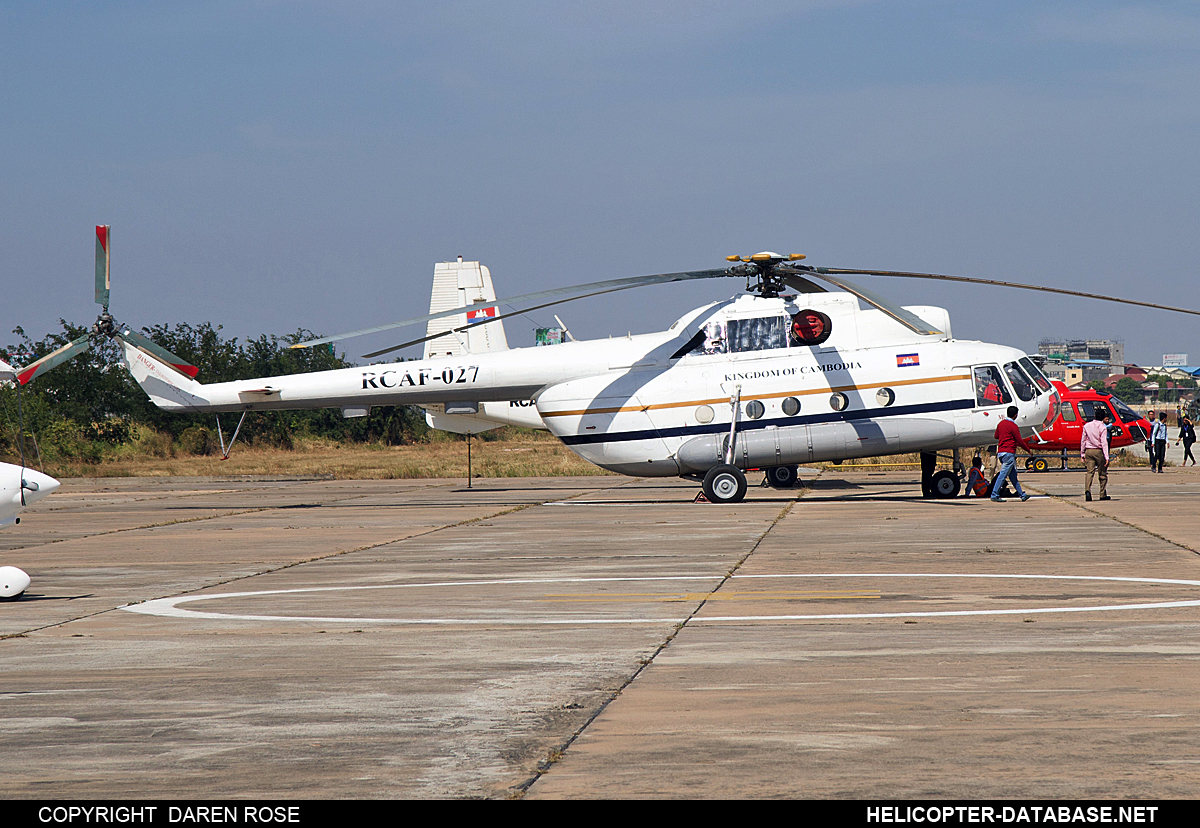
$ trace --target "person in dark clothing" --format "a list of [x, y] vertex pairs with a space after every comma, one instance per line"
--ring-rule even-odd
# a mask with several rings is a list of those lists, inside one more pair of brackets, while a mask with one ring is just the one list
[[1177, 447], [1182, 441], [1185, 452], [1182, 465], [1186, 466], [1188, 459], [1191, 459], [1193, 467], [1197, 464], [1191, 449], [1196, 440], [1196, 433], [1193, 425], [1189, 417], [1184, 413], [1179, 420], [1180, 435], [1176, 443]]
[[1148, 419], [1152, 425], [1151, 439], [1153, 446], [1153, 453], [1151, 457], [1151, 472], [1162, 473], [1165, 459], [1166, 447], [1168, 438], [1165, 412], [1160, 412], [1156, 420], [1154, 412], [1149, 412]]

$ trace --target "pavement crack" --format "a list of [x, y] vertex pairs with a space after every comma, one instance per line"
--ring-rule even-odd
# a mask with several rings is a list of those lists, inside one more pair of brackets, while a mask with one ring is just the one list
[[558, 762], [591, 725], [655, 660], [675, 639], [688, 624], [706, 605], [712, 596], [728, 583], [781, 520], [788, 515], [800, 498], [809, 491], [807, 487], [786, 504], [740, 558], [729, 569], [714, 588], [691, 611], [684, 620], [674, 625], [670, 634], [663, 640], [649, 657], [639, 660], [637, 668], [620, 687], [611, 693], [581, 725], [560, 745], [549, 750], [547, 759], [540, 763], [535, 773], [526, 780], [510, 789], [513, 798], [522, 798], [534, 784]]

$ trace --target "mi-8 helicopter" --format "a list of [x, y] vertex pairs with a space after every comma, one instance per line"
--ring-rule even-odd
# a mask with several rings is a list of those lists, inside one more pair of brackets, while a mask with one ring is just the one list
[[[372, 406], [433, 404], [466, 414], [490, 401], [531, 400], [542, 423], [577, 454], [602, 468], [636, 477], [677, 476], [701, 480], [709, 501], [739, 502], [748, 490], [744, 468], [765, 468], [794, 480], [796, 464], [989, 444], [1000, 416], [1010, 405], [1017, 407], [1016, 423], [1028, 433], [1051, 424], [1059, 400], [1051, 384], [1022, 352], [1009, 346], [953, 339], [948, 312], [932, 306], [901, 307], [843, 278], [858, 273], [1005, 285], [1193, 313], [1182, 309], [1065, 290], [962, 277], [817, 267], [801, 264], [805, 256], [770, 253], [728, 257], [729, 267], [613, 280], [470, 304], [465, 324], [364, 356], [369, 358], [441, 336], [464, 334], [505, 319], [498, 306], [542, 302], [518, 313], [574, 299], [658, 283], [732, 277], [746, 280], [746, 295], [692, 310], [662, 332], [539, 347], [461, 352], [414, 361], [212, 384], [196, 382], [193, 367], [114, 322], [107, 312], [108, 258], [97, 244], [97, 302], [103, 293], [105, 310], [92, 334], [119, 338], [129, 370], [154, 403], [163, 409], [198, 413], [336, 407], [347, 417], [365, 416]], [[460, 306], [387, 325], [302, 343], [301, 347], [464, 314]], [[954, 497], [960, 485], [957, 475], [925, 466], [924, 491], [943, 497]], [[33, 377], [41, 367], [36, 362], [21, 373]], [[66, 350], [38, 362], [70, 358]]]

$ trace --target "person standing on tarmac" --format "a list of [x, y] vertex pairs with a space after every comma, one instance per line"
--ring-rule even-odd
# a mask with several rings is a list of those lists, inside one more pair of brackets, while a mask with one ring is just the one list
[[1030, 496], [1024, 493], [1019, 483], [1015, 467], [1016, 459], [1016, 450], [1019, 446], [1030, 452], [1034, 449], [1021, 436], [1014, 420], [1020, 410], [1015, 406], [1009, 406], [1006, 413], [1008, 415], [999, 422], [994, 435], [998, 442], [997, 447], [998, 458], [1001, 464], [1001, 470], [992, 487], [990, 498], [993, 502], [1003, 502], [1000, 493], [1003, 489], [1007, 478], [1011, 478], [1016, 493], [1024, 503]]
[[1151, 417], [1152, 425], [1151, 439], [1153, 444], [1154, 450], [1151, 460], [1151, 472], [1163, 473], [1163, 465], [1165, 458], [1166, 446], [1168, 438], [1165, 412], [1160, 412], [1160, 416], [1156, 418]]
[[1191, 459], [1193, 467], [1196, 465], [1196, 460], [1192, 453], [1191, 447], [1196, 441], [1196, 432], [1191, 420], [1186, 413], [1181, 415], [1179, 421], [1180, 436], [1176, 443], [1177, 447], [1182, 440], [1184, 448], [1184, 457], [1181, 465], [1186, 466], [1188, 459]]
[[1092, 501], [1091, 487], [1094, 474], [1099, 471], [1100, 501], [1110, 500], [1107, 491], [1109, 452], [1108, 429], [1104, 421], [1105, 413], [1102, 409], [1096, 408], [1094, 419], [1083, 426], [1081, 441], [1081, 458], [1086, 466], [1085, 491], [1085, 501]]

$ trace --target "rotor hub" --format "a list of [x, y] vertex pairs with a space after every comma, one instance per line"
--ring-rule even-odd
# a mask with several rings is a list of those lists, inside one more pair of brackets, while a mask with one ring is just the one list
[[116, 335], [118, 327], [113, 317], [105, 311], [98, 317], [96, 322], [92, 327], [91, 332], [95, 335], [111, 338]]
[[788, 288], [782, 277], [796, 272], [804, 267], [791, 264], [805, 258], [805, 254], [792, 254], [786, 255], [765, 251], [747, 257], [731, 256], [726, 257], [727, 261], [739, 263], [729, 268], [730, 275], [747, 278], [747, 292], [754, 292], [763, 297], [775, 297]]

